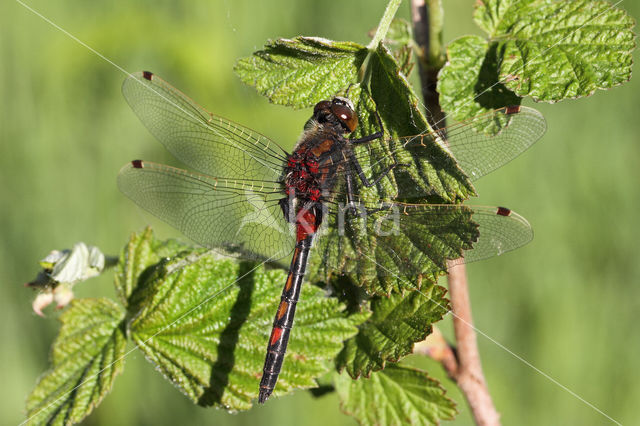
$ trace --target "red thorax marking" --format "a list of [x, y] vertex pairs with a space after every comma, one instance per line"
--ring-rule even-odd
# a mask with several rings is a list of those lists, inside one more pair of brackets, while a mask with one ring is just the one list
[[310, 172], [316, 174], [314, 173], [318, 173], [319, 167], [319, 166], [318, 162], [313, 160], [309, 160], [306, 164], [309, 171]]
[[[318, 179], [319, 165], [315, 155], [306, 149], [300, 149], [291, 156], [288, 160], [287, 166], [291, 169], [287, 182], [287, 186], [284, 191], [288, 195], [294, 195], [298, 193], [313, 201], [320, 201], [321, 193], [318, 188], [319, 184], [318, 181], [323, 179]], [[322, 145], [328, 146], [326, 140]]]
[[320, 198], [320, 190], [319, 190], [316, 188], [309, 190], [309, 198], [314, 201], [318, 201]]

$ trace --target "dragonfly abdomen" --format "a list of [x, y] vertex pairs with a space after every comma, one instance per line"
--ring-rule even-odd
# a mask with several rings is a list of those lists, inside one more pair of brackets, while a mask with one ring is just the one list
[[264, 403], [273, 392], [284, 360], [290, 333], [293, 324], [295, 312], [308, 261], [308, 257], [315, 233], [313, 233], [298, 241], [295, 248], [288, 276], [282, 292], [280, 304], [274, 319], [273, 326], [267, 349], [267, 353], [263, 369], [263, 374], [260, 385], [259, 403]]

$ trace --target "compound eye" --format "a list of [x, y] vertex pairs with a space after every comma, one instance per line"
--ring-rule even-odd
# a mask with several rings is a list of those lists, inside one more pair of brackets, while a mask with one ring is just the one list
[[314, 115], [315, 115], [320, 111], [324, 110], [328, 110], [331, 108], [332, 104], [330, 101], [326, 100], [319, 102], [315, 105], [314, 110]]
[[353, 132], [357, 126], [358, 122], [357, 117], [355, 113], [350, 107], [343, 103], [334, 102], [331, 108], [332, 113], [348, 128], [350, 132]]

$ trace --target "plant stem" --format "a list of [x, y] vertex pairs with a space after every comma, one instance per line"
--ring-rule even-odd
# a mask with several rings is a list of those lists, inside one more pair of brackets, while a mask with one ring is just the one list
[[[472, 317], [465, 264], [455, 265], [448, 261], [448, 279], [457, 351], [456, 356], [457, 363], [453, 363], [450, 356], [442, 358], [448, 362], [443, 364], [449, 375], [457, 384], [465, 396], [477, 425], [500, 425], [500, 420], [488, 390], [482, 369]], [[445, 125], [445, 116], [441, 108], [436, 88], [438, 72], [444, 64], [444, 53], [442, 49], [442, 33], [443, 13], [440, 0], [417, 0], [412, 0], [411, 5], [415, 38], [419, 53], [419, 70], [425, 104], [432, 127], [442, 129]]]
[[411, 5], [415, 40], [417, 45], [418, 63], [418, 70], [422, 88], [422, 93], [425, 104], [430, 125], [435, 129], [439, 129], [445, 126], [445, 116], [440, 107], [438, 94], [436, 90], [437, 80], [437, 74], [444, 64], [445, 60], [442, 44], [442, 30], [444, 14], [440, 0], [427, 0], [427, 5], [424, 0], [412, 0]]
[[361, 66], [359, 71], [359, 75], [358, 79], [363, 86], [369, 88], [368, 90], [370, 93], [370, 81], [371, 75], [370, 62], [372, 55], [374, 55], [379, 45], [385, 38], [389, 30], [392, 21], [397, 11], [402, 0], [390, 0], [379, 23], [375, 33], [371, 41], [367, 47], [368, 53]]
[[415, 354], [425, 355], [441, 363], [450, 378], [453, 380], [458, 376], [458, 361], [454, 350], [446, 340], [440, 331], [434, 324], [432, 333], [424, 340], [415, 344], [413, 352]]
[[371, 41], [367, 47], [370, 50], [375, 50], [380, 42], [385, 38], [388, 31], [391, 23], [397, 11], [402, 0], [390, 0], [381, 19], [379, 23], [375, 34]]
[[119, 258], [118, 256], [111, 256], [105, 255], [105, 269], [116, 266], [118, 264]]
[[473, 323], [466, 271], [464, 264], [449, 267], [448, 274], [449, 289], [452, 308], [454, 329], [456, 341], [458, 363], [455, 380], [467, 400], [476, 424], [484, 426], [500, 425], [500, 419], [493, 403], [483, 374], [475, 331]]

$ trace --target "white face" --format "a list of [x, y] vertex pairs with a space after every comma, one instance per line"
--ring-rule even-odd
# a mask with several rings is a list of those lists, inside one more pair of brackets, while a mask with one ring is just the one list
[[351, 100], [345, 97], [341, 97], [337, 96], [335, 98], [340, 100], [346, 104], [352, 111], [355, 111], [355, 108]]

